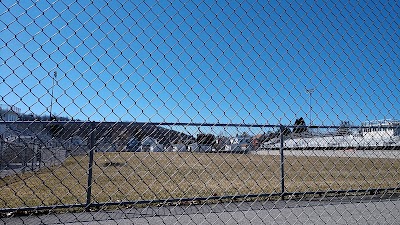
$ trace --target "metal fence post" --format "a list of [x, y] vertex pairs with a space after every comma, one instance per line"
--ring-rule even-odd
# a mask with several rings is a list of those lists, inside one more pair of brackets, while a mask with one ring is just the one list
[[36, 152], [35, 144], [33, 144], [35, 143], [31, 144], [30, 148], [32, 149], [32, 156], [30, 156], [31, 158], [31, 169], [33, 172], [35, 168], [34, 166], [35, 162], [35, 158]]
[[90, 207], [91, 201], [92, 184], [93, 168], [94, 149], [95, 129], [96, 131], [94, 123], [95, 122], [91, 122], [90, 144], [89, 156], [88, 171], [87, 189], [86, 206], [86, 211]]
[[[26, 143], [23, 143], [23, 152], [22, 150], [23, 155], [22, 164], [23, 168], [22, 171], [23, 173], [26, 172], [28, 166], [27, 153], [28, 149]], [[19, 142], [22, 142], [20, 135], [18, 138], [19, 138]]]
[[281, 182], [281, 196], [283, 200], [284, 198], [285, 187], [284, 172], [284, 137], [284, 127], [281, 123], [280, 126], [280, 164]]
[[4, 152], [3, 147], [5, 147], [5, 143], [3, 134], [1, 134], [0, 137], [0, 170], [4, 169], [3, 168], [4, 160], [4, 156], [3, 158]]

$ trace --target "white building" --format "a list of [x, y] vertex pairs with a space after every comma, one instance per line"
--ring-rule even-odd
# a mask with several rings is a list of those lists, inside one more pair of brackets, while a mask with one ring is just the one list
[[[363, 147], [386, 146], [400, 146], [400, 121], [394, 120], [380, 120], [378, 121], [371, 121], [363, 123], [362, 124], [361, 134], [337, 135], [332, 134], [316, 136], [296, 137], [284, 136], [284, 148], [296, 148], [319, 147]], [[266, 149], [271, 148], [279, 148], [280, 146], [279, 138], [277, 138], [264, 143], [262, 147]]]
[[225, 147], [223, 151], [228, 152], [236, 153], [243, 152], [247, 152], [251, 150], [252, 150], [251, 141], [251, 136], [247, 135], [237, 135], [236, 137], [230, 138], [229, 144], [225, 145]]
[[140, 151], [140, 146], [141, 142], [137, 140], [137, 139], [133, 137], [133, 138], [130, 139], [127, 144], [126, 149], [127, 151], [136, 152]]
[[197, 143], [193, 143], [188, 146], [188, 151], [193, 152], [212, 152], [213, 150], [212, 146], [210, 145], [202, 145]]
[[1, 120], [4, 121], [17, 121], [19, 117], [20, 112], [21, 114], [21, 109], [17, 107], [13, 106], [9, 106], [2, 104], [0, 104], [0, 112]]
[[187, 150], [186, 146], [182, 143], [176, 143], [178, 144], [173, 144], [172, 147], [172, 151], [175, 152], [186, 152]]
[[400, 121], [398, 120], [373, 120], [375, 121], [370, 121], [362, 123], [362, 128], [363, 126], [362, 132], [362, 136], [372, 138], [377, 136], [384, 137], [400, 136]]
[[155, 139], [148, 136], [149, 137], [145, 137], [141, 142], [140, 151], [143, 152], [160, 152], [164, 151], [163, 145], [158, 143], [159, 142]]

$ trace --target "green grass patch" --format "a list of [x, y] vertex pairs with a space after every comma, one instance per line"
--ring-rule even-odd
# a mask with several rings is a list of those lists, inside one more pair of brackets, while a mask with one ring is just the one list
[[[280, 156], [230, 154], [182, 153], [174, 153], [170, 152], [162, 153], [124, 153], [96, 153], [93, 171], [92, 202], [110, 202], [178, 198], [185, 198], [230, 195], [242, 195], [280, 192]], [[345, 158], [313, 157], [293, 157], [285, 157], [285, 187], [287, 192], [360, 189], [398, 187], [400, 178], [400, 160], [389, 159]], [[40, 206], [60, 204], [81, 204], [86, 203], [88, 156], [70, 157], [61, 165], [55, 166], [37, 171], [18, 174], [4, 178], [0, 182], [1, 192], [0, 207], [5, 208]]]

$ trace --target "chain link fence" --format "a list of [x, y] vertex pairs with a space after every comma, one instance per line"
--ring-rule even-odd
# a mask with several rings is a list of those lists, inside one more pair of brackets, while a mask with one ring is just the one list
[[397, 1], [336, 2], [174, 1], [157, 2], [145, 1], [0, 1], [0, 97], [0, 188], [0, 221], [4, 224], [131, 224], [263, 224], [337, 224], [395, 224], [399, 223], [400, 138], [399, 89], [400, 75], [399, 47], [400, 5]]

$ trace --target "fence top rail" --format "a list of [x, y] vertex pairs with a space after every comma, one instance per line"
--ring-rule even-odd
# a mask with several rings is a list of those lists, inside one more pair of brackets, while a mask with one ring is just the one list
[[379, 128], [383, 127], [388, 128], [399, 128], [400, 124], [395, 123], [391, 124], [367, 124], [363, 123], [362, 125], [350, 125], [346, 126], [338, 125], [296, 125], [274, 124], [258, 124], [236, 123], [204, 123], [182, 122], [121, 122], [99, 121], [37, 121], [0, 121], [0, 125], [5, 124], [39, 124], [52, 125], [75, 124], [93, 124], [91, 125], [100, 124], [106, 124], [110, 125], [114, 124], [135, 125], [143, 125], [166, 126], [188, 126], [221, 127], [240, 127], [263, 128], [299, 128], [322, 129], [332, 129], [345, 128], [350, 129], [373, 128]]

